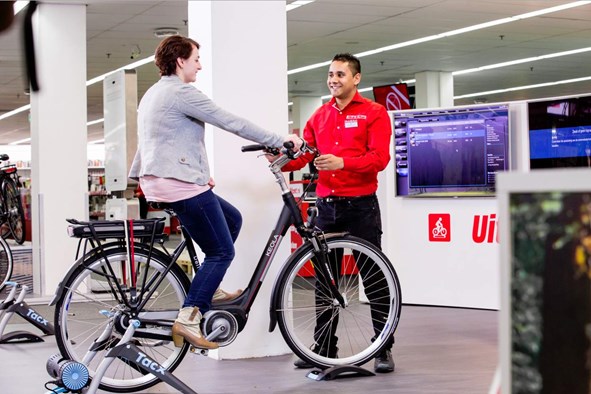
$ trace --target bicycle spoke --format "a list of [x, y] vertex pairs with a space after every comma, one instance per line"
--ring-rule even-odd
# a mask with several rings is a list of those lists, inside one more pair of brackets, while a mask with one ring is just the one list
[[280, 280], [281, 304], [277, 308], [278, 323], [286, 340], [297, 356], [314, 365], [322, 367], [351, 364], [360, 365], [372, 359], [379, 350], [386, 345], [397, 324], [400, 311], [400, 291], [398, 282], [390, 264], [384, 256], [371, 245], [362, 240], [347, 236], [327, 239], [328, 254], [327, 258], [340, 295], [345, 299], [344, 307], [337, 303], [324, 278], [318, 274], [316, 265], [312, 279], [299, 277], [298, 274], [313, 255], [312, 247], [305, 249], [290, 262], [289, 268]]
[[[106, 255], [98, 254], [92, 255], [86, 267], [82, 267], [70, 277], [65, 285], [64, 293], [56, 305], [56, 340], [63, 355], [78, 361], [86, 357], [90, 359], [87, 366], [92, 376], [107, 353], [121, 338], [131, 314], [131, 305], [121, 305], [122, 297], [114, 282], [123, 283], [123, 272], [121, 263], [126, 261], [127, 256], [124, 249], [118, 248], [113, 250], [106, 250]], [[150, 282], [154, 291], [137, 317], [141, 320], [146, 318], [146, 323], [136, 330], [132, 343], [148, 356], [170, 371], [180, 363], [188, 347], [177, 348], [173, 346], [170, 335], [170, 323], [175, 317], [186, 296], [188, 285], [188, 279], [180, 269], [175, 267], [162, 276], [167, 263], [160, 262], [154, 255], [147, 266], [147, 257], [142, 249], [136, 250], [136, 263], [153, 279], [163, 278], [163, 281], [154, 280]], [[144, 373], [132, 363], [115, 360], [109, 367], [101, 381], [101, 388], [109, 391], [130, 392], [146, 389], [159, 381], [154, 375]], [[93, 352], [89, 352], [90, 348], [105, 330], [112, 318], [114, 323], [112, 335], [99, 342], [99, 347]], [[140, 280], [136, 292], [140, 297], [145, 296]], [[107, 318], [98, 313], [103, 310], [110, 311]], [[157, 323], [162, 316], [166, 316], [162, 327]], [[152, 335], [148, 339], [143, 335]]]

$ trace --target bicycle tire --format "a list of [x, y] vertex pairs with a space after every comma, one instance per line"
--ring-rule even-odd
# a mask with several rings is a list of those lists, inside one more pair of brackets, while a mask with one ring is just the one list
[[2, 185], [2, 194], [4, 197], [4, 210], [6, 213], [6, 219], [13, 238], [18, 244], [23, 244], [26, 238], [26, 234], [25, 217], [20, 194], [15, 184], [12, 179], [5, 179]]
[[[393, 341], [392, 336], [399, 321], [401, 309], [401, 289], [395, 270], [384, 254], [373, 245], [359, 238], [347, 235], [327, 236], [328, 257], [340, 260], [345, 274], [337, 278], [339, 291], [348, 302], [345, 308], [338, 306], [331, 296], [327, 296], [322, 290], [315, 290], [317, 281], [314, 269], [307, 265], [315, 257], [312, 245], [304, 244], [292, 255], [280, 274], [274, 293], [274, 308], [279, 326], [284, 339], [295, 355], [312, 365], [322, 368], [344, 365], [361, 365], [372, 359], [383, 349]], [[315, 331], [321, 332], [332, 324], [336, 327], [335, 332], [338, 342], [331, 345], [338, 348], [337, 355], [325, 350], [323, 355], [315, 353], [314, 349], [331, 348], [315, 337]], [[322, 329], [316, 330], [316, 315], [321, 312], [329, 314], [331, 319], [322, 325]], [[364, 283], [371, 285], [372, 295], [363, 300], [360, 285]], [[375, 328], [372, 317], [372, 308], [375, 317], [383, 320]], [[318, 307], [316, 300], [318, 296], [325, 299], [325, 305]], [[381, 301], [374, 297], [381, 291]], [[377, 280], [372, 285], [369, 281], [370, 277]], [[366, 277], [367, 282], [360, 277]]]
[[2, 291], [6, 285], [6, 282], [10, 280], [13, 272], [13, 258], [11, 250], [9, 246], [5, 240], [0, 236], [0, 291]]
[[[95, 251], [89, 252], [80, 265], [70, 276], [64, 279], [64, 291], [56, 303], [54, 319], [56, 342], [63, 357], [82, 363], [89, 348], [113, 319], [124, 323], [132, 317], [129, 309], [115, 298], [123, 296], [108, 283], [108, 277], [102, 269], [110, 264], [118, 281], [123, 281], [121, 267], [126, 258], [126, 248], [122, 246], [105, 247], [106, 259]], [[138, 312], [139, 321], [150, 312], [164, 313], [170, 324], [168, 327], [146, 325], [146, 329], [160, 335], [160, 339], [139, 338], [137, 330], [133, 342], [145, 354], [171, 372], [180, 364], [190, 346], [185, 342], [181, 348], [175, 348], [171, 337], [170, 328], [186, 296], [190, 283], [187, 276], [178, 265], [174, 264], [144, 309]], [[111, 365], [101, 380], [100, 389], [112, 392], [133, 392], [147, 389], [160, 381], [155, 375], [142, 373], [131, 361], [124, 362], [117, 358]], [[92, 359], [84, 361], [92, 378], [105, 355], [121, 338], [124, 328], [120, 328], [113, 331], [104, 345]], [[157, 250], [153, 250], [149, 265], [150, 275], [159, 275], [165, 268], [170, 258]], [[140, 244], [134, 244], [135, 260], [139, 271], [145, 269], [148, 256], [147, 246]], [[121, 315], [116, 317], [106, 317], [98, 312], [107, 309]], [[143, 286], [138, 279], [137, 287], [139, 292]]]

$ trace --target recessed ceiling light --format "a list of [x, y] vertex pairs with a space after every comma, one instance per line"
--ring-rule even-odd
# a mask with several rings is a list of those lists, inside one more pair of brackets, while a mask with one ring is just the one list
[[158, 38], [164, 38], [179, 34], [179, 33], [178, 29], [171, 27], [163, 27], [159, 28], [154, 29], [154, 36]]

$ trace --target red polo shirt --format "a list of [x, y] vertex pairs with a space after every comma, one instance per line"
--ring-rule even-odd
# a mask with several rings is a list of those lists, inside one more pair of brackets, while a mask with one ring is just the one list
[[[368, 195], [376, 192], [378, 184], [377, 178], [378, 172], [384, 170], [390, 159], [390, 140], [392, 132], [390, 118], [384, 106], [363, 97], [357, 92], [352, 100], [343, 110], [339, 110], [334, 97], [328, 102], [320, 107], [311, 117], [304, 128], [303, 137], [309, 144], [318, 148], [321, 154], [332, 154], [344, 159], [344, 168], [336, 171], [319, 171], [316, 193], [319, 197], [336, 196], [359, 196]], [[293, 171], [301, 168], [313, 159], [312, 155], [306, 155], [287, 164], [282, 170], [287, 171]]]

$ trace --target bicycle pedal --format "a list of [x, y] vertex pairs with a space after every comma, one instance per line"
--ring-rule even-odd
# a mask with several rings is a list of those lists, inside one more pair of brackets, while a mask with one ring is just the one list
[[208, 349], [205, 349], [197, 348], [191, 345], [189, 349], [190, 352], [193, 353], [199, 354], [203, 356], [208, 356]]

